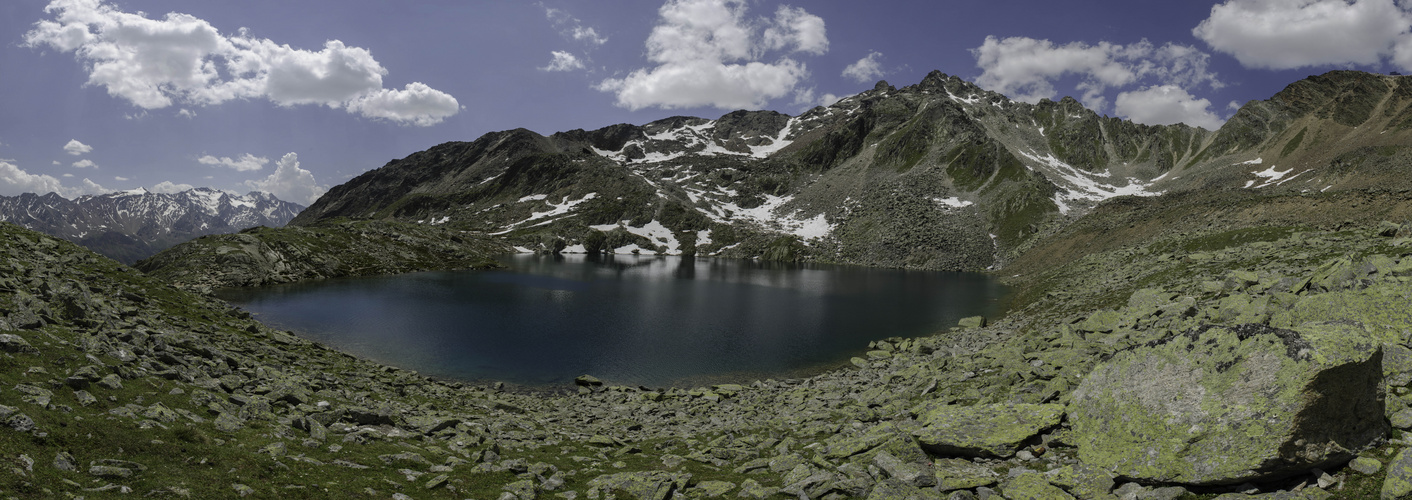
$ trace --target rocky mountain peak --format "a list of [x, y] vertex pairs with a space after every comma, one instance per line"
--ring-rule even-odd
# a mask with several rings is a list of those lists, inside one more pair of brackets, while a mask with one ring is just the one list
[[1355, 162], [1364, 156], [1339, 158], [1360, 146], [1408, 144], [1408, 92], [1396, 77], [1339, 71], [1294, 84], [1269, 101], [1253, 101], [1216, 132], [1183, 125], [1151, 126], [1099, 115], [1072, 97], [1027, 104], [935, 70], [917, 84], [899, 89], [882, 80], [871, 89], [795, 116], [769, 111], [735, 111], [713, 119], [677, 115], [642, 125], [618, 124], [595, 130], [574, 130], [545, 137], [523, 129], [488, 134], [471, 143], [450, 143], [392, 162], [332, 190], [293, 222], [301, 225], [332, 217], [383, 218], [450, 225], [505, 236], [525, 250], [558, 247], [543, 242], [557, 239], [571, 250], [592, 251], [601, 239], [613, 249], [676, 253], [691, 249], [724, 256], [812, 255], [828, 260], [888, 266], [971, 269], [995, 265], [1046, 226], [1062, 225], [1107, 199], [1222, 186], [1238, 188], [1325, 189], [1339, 182], [1304, 174], [1332, 162]]
[[173, 193], [153, 193], [142, 188], [98, 195], [90, 195], [68, 200], [52, 192], [41, 196], [28, 193], [14, 197], [0, 197], [0, 219], [75, 242], [120, 261], [131, 263], [188, 239], [208, 234], [229, 233], [256, 226], [282, 227], [304, 207], [282, 201], [267, 193], [253, 192], [244, 196], [204, 187]]

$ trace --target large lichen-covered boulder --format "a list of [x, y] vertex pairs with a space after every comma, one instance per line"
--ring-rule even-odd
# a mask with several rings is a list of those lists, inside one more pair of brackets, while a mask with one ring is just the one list
[[685, 489], [691, 478], [691, 474], [683, 473], [671, 473], [659, 471], [646, 471], [642, 472], [625, 472], [600, 476], [589, 481], [590, 488], [617, 495], [624, 495], [628, 498], [643, 500], [665, 500], [675, 491], [680, 491]]
[[923, 448], [940, 455], [994, 458], [1006, 458], [1012, 456], [1028, 439], [1059, 424], [1064, 414], [1064, 406], [1056, 404], [995, 404], [971, 406], [925, 404], [911, 410], [923, 426], [912, 433]]
[[1359, 450], [1385, 434], [1381, 364], [1381, 344], [1356, 323], [1309, 323], [1291, 331], [1253, 323], [1234, 327], [1206, 326], [1153, 344], [1118, 353], [1095, 368], [1074, 393], [1068, 412], [1081, 461], [1139, 481], [1212, 485], [1278, 478], [1347, 462]]

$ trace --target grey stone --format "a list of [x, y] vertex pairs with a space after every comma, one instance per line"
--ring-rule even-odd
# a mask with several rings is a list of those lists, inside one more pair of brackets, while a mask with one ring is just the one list
[[875, 484], [867, 496], [867, 500], [921, 500], [940, 499], [940, 495], [934, 490], [924, 490], [900, 480], [894, 479], [886, 479]]
[[694, 487], [699, 491], [701, 495], [707, 498], [716, 498], [724, 496], [737, 488], [736, 484], [726, 481], [709, 480], [700, 482]]
[[1412, 448], [1404, 448], [1397, 454], [1387, 466], [1387, 472], [1380, 491], [1380, 498], [1385, 500], [1402, 499], [1412, 497]]
[[1349, 463], [1349, 468], [1363, 475], [1374, 475], [1382, 469], [1382, 462], [1374, 458], [1368, 457], [1357, 457]]
[[917, 464], [903, 462], [886, 451], [880, 451], [874, 455], [874, 464], [884, 471], [891, 477], [916, 487], [930, 487], [936, 485], [936, 476], [932, 471]]
[[1005, 404], [967, 406], [928, 404], [912, 411], [923, 426], [912, 432], [919, 443], [931, 452], [942, 455], [959, 455], [983, 457], [1011, 457], [1028, 439], [1059, 424], [1066, 407], [1055, 404]]
[[98, 385], [113, 390], [121, 390], [123, 386], [121, 378], [115, 374], [108, 374], [98, 381]]
[[449, 475], [441, 474], [432, 478], [425, 483], [424, 484], [424, 488], [428, 490], [432, 490], [446, 486], [449, 481]]
[[1000, 491], [1008, 500], [1073, 500], [1074, 497], [1058, 487], [1047, 482], [1041, 474], [1031, 471], [1019, 475], [1001, 484]]
[[996, 484], [999, 480], [998, 474], [991, 469], [963, 459], [936, 459], [934, 467], [934, 472], [938, 490], [943, 492], [954, 490], [969, 489]]
[[754, 479], [746, 479], [741, 483], [739, 491], [736, 496], [740, 498], [764, 499], [775, 495], [778, 489], [766, 487]]
[[1114, 477], [1105, 470], [1082, 463], [1077, 463], [1049, 471], [1045, 473], [1046, 478], [1050, 483], [1063, 488], [1079, 498], [1096, 498], [1110, 494], [1115, 484]]
[[985, 316], [974, 316], [963, 318], [957, 322], [959, 327], [966, 328], [981, 328], [986, 326], [987, 322]]
[[590, 486], [606, 493], [618, 493], [642, 500], [665, 500], [675, 491], [683, 490], [691, 478], [691, 474], [654, 471], [645, 471], [641, 472], [624, 472], [596, 477], [588, 482]]
[[67, 452], [57, 452], [53, 462], [54, 469], [55, 468], [62, 471], [73, 472], [78, 470], [78, 464], [71, 454]]
[[1068, 413], [1081, 461], [1141, 481], [1204, 485], [1231, 484], [1293, 475], [1323, 464], [1349, 460], [1353, 452], [1386, 434], [1381, 397], [1381, 347], [1361, 326], [1341, 324], [1309, 324], [1292, 331], [1254, 324], [1237, 327], [1206, 327], [1153, 345], [1119, 353], [1094, 369], [1073, 394]]
[[1412, 409], [1405, 408], [1398, 411], [1389, 418], [1390, 423], [1393, 428], [1405, 430], [1412, 429]]
[[31, 345], [22, 337], [15, 334], [0, 334], [0, 351], [11, 353], [36, 355], [41, 353]]

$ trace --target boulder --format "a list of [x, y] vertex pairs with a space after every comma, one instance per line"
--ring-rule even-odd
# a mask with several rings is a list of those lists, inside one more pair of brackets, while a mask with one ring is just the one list
[[997, 484], [999, 478], [996, 472], [991, 469], [963, 459], [938, 459], [934, 465], [934, 472], [938, 491], [945, 492], [955, 490], [967, 490], [979, 487]]
[[1012, 500], [1072, 500], [1075, 498], [1063, 490], [1047, 482], [1041, 474], [1034, 472], [1027, 472], [1018, 475], [1002, 484], [1000, 488], [1006, 498]]
[[1378, 459], [1369, 457], [1359, 457], [1349, 463], [1349, 468], [1363, 475], [1374, 475], [1382, 469], [1382, 464]]
[[1253, 323], [1230, 328], [1210, 325], [1116, 354], [1096, 367], [1074, 393], [1068, 410], [1080, 461], [1137, 481], [1207, 485], [1221, 485], [1275, 479], [1343, 464], [1387, 431], [1382, 397], [1381, 344], [1356, 323], [1310, 323], [1290, 331]]
[[1388, 465], [1385, 479], [1380, 492], [1380, 498], [1385, 500], [1398, 499], [1404, 499], [1412, 496], [1412, 454], [1411, 449], [1403, 449], [1396, 455]]
[[1008, 403], [972, 406], [962, 406], [928, 403], [912, 410], [923, 427], [912, 432], [922, 447], [938, 455], [996, 458], [1010, 457], [1030, 438], [1060, 423], [1065, 406], [1056, 404], [1016, 404]]
[[1045, 473], [1045, 478], [1049, 483], [1062, 488], [1078, 498], [1099, 498], [1110, 494], [1115, 484], [1114, 478], [1105, 470], [1086, 464], [1081, 463], [1074, 465], [1068, 465]]
[[683, 490], [691, 479], [691, 474], [679, 474], [657, 471], [625, 472], [597, 477], [589, 482], [589, 487], [606, 493], [625, 494], [629, 497], [644, 500], [666, 500], [673, 492]]
[[0, 334], [0, 351], [11, 353], [32, 354], [36, 355], [39, 354], [39, 350], [30, 345], [23, 337], [13, 334]]

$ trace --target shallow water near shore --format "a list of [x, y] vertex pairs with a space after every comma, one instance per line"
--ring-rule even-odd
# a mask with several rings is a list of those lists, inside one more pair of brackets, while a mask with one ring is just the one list
[[989, 276], [975, 273], [888, 270], [848, 266], [766, 263], [745, 260], [645, 256], [515, 255], [502, 258], [507, 270], [430, 272], [390, 276], [342, 279], [218, 291], [219, 296], [255, 314], [264, 323], [354, 354], [431, 376], [471, 381], [497, 380], [524, 386], [565, 386], [580, 374], [591, 374], [611, 384], [657, 387], [789, 376], [843, 363], [863, 352], [871, 339], [924, 336], [947, 328], [964, 316], [997, 314], [1006, 289]]

